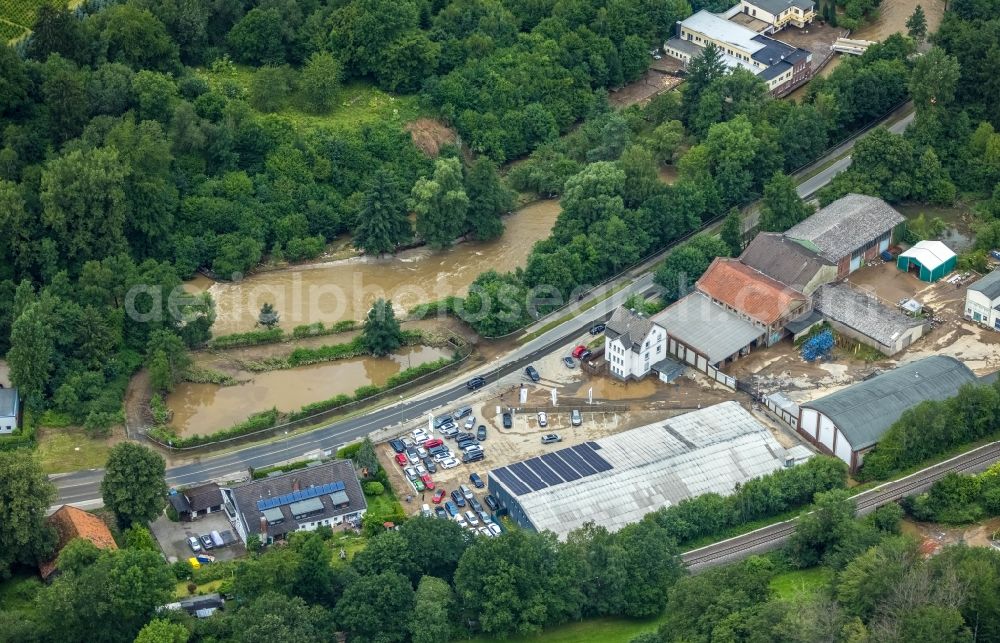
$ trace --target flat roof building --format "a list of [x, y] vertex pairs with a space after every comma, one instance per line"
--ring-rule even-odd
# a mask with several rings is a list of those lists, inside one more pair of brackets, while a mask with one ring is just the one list
[[926, 400], [942, 400], [954, 396], [963, 385], [976, 382], [977, 378], [963, 363], [950, 356], [936, 355], [908, 363], [813, 401], [800, 404], [798, 431], [825, 452], [838, 457], [850, 465], [852, 472], [861, 466], [864, 454], [872, 448], [905, 411]]
[[514, 521], [525, 528], [556, 533], [561, 540], [588, 521], [615, 531], [653, 511], [708, 492], [730, 495], [739, 484], [809, 458], [813, 452], [803, 446], [786, 449], [747, 411], [735, 401], [730, 401], [607, 437], [558, 450], [489, 471], [489, 489]]
[[695, 291], [687, 295], [654, 316], [652, 320], [664, 328], [668, 337], [667, 352], [679, 360], [704, 371], [706, 365], [720, 367], [748, 353], [750, 349], [762, 344], [766, 334], [765, 329], [731, 311], [714, 301], [704, 293]]
[[997, 269], [978, 280], [968, 287], [966, 295], [965, 314], [966, 318], [986, 325], [995, 330], [1000, 330], [1000, 269]]

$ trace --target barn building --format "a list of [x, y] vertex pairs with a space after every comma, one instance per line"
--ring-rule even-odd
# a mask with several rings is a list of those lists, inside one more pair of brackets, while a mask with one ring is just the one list
[[813, 401], [800, 404], [797, 431], [824, 452], [837, 457], [848, 463], [853, 472], [860, 466], [865, 453], [872, 449], [881, 437], [904, 412], [925, 400], [942, 400], [954, 396], [963, 385], [976, 382], [977, 378], [968, 367], [953, 357], [941, 355], [936, 355], [908, 363]]

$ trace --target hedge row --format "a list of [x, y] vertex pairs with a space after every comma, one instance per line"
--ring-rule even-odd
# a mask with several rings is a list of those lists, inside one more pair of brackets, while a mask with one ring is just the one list
[[295, 327], [292, 332], [292, 337], [297, 339], [334, 334], [356, 330], [362, 327], [360, 324], [353, 320], [343, 320], [335, 323], [333, 326], [327, 327], [321, 322], [316, 322], [312, 324], [300, 325]]
[[254, 346], [264, 344], [281, 342], [285, 339], [284, 331], [279, 328], [273, 328], [271, 329], [258, 330], [241, 333], [235, 333], [212, 338], [209, 342], [209, 347], [216, 349], [237, 347]]
[[288, 472], [305, 468], [309, 465], [312, 460], [302, 460], [282, 465], [267, 467], [253, 470], [252, 479], [259, 479], [267, 477], [269, 474], [277, 472]]
[[272, 409], [253, 414], [248, 419], [229, 428], [210, 435], [195, 435], [188, 437], [179, 437], [165, 427], [154, 427], [147, 432], [149, 436], [164, 444], [169, 444], [175, 448], [183, 448], [192, 447], [224, 440], [241, 436], [276, 426], [279, 415], [277, 409]]
[[18, 433], [8, 435], [0, 436], [0, 451], [10, 451], [25, 447], [33, 447], [35, 442], [35, 431], [33, 426], [23, 426]]
[[408, 312], [408, 317], [415, 320], [419, 320], [438, 315], [447, 315], [458, 316], [458, 309], [463, 301], [460, 297], [448, 296], [446, 298], [418, 305], [412, 308]]

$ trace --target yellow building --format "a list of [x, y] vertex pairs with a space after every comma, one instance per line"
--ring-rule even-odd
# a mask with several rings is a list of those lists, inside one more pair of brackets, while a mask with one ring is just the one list
[[801, 28], [812, 22], [815, 16], [815, 2], [811, 0], [741, 0], [740, 11], [749, 16], [767, 23], [771, 26], [765, 33], [772, 33], [780, 30], [790, 24]]

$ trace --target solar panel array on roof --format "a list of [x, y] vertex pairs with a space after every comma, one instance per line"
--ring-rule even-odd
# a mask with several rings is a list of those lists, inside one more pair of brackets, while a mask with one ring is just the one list
[[601, 448], [597, 443], [589, 442], [584, 444], [568, 447], [492, 471], [490, 475], [496, 477], [513, 495], [522, 495], [567, 482], [571, 482], [602, 472], [611, 470], [613, 466], [595, 451]]
[[268, 509], [282, 506], [342, 490], [346, 488], [344, 482], [338, 481], [308, 488], [272, 498], [262, 499], [257, 501], [257, 509], [262, 512]]

